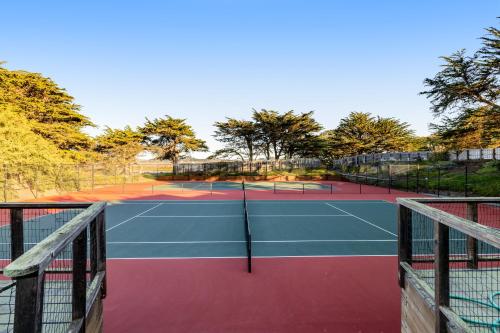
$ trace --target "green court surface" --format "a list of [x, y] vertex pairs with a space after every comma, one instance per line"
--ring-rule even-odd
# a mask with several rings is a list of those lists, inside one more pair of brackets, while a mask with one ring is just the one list
[[[394, 204], [384, 201], [333, 201], [329, 200], [313, 201], [294, 201], [290, 200], [274, 201], [248, 200], [249, 223], [252, 235], [253, 257], [321, 256], [380, 255], [396, 255], [397, 241], [396, 208]], [[107, 232], [108, 254], [109, 258], [175, 258], [246, 257], [246, 245], [243, 202], [238, 200], [220, 201], [136, 201], [112, 203], [107, 209]]]

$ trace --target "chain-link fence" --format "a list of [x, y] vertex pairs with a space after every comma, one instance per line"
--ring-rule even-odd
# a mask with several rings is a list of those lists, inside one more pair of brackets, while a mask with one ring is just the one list
[[223, 176], [252, 175], [267, 175], [277, 171], [290, 171], [304, 169], [316, 169], [322, 167], [322, 162], [318, 159], [310, 158], [304, 159], [284, 160], [272, 160], [254, 161], [250, 162], [246, 161], [207, 161], [181, 162], [175, 165], [175, 174], [189, 176], [204, 176], [204, 177], [225, 175]]
[[[497, 303], [500, 292], [500, 235], [498, 227], [500, 226], [500, 198], [460, 198], [404, 199], [398, 198], [399, 220], [398, 224], [399, 236], [398, 244], [400, 285], [403, 289], [403, 327], [410, 325], [409, 317], [414, 319], [414, 307], [406, 305], [415, 302], [417, 297], [427, 298], [429, 304], [437, 305], [430, 308], [434, 313], [434, 318], [417, 317], [422, 321], [435, 324], [434, 332], [496, 332], [500, 324], [500, 308]], [[419, 290], [418, 296], [407, 292], [409, 284]], [[428, 312], [419, 308], [420, 314]]]
[[421, 151], [417, 152], [401, 152], [379, 153], [364, 154], [344, 157], [333, 161], [333, 164], [339, 166], [346, 166], [370, 164], [389, 163], [414, 163], [436, 159], [454, 161], [467, 161], [490, 160], [500, 160], [500, 148], [482, 148], [480, 149], [475, 149], [455, 150], [444, 152]]
[[111, 163], [40, 165], [28, 164], [9, 165], [5, 164], [0, 166], [0, 201], [6, 202], [21, 198], [37, 198], [49, 195], [56, 195], [68, 192], [86, 191], [111, 186], [122, 186], [125, 190], [125, 185], [142, 183], [157, 180], [201, 180], [215, 176], [220, 176], [224, 177], [252, 175], [265, 177], [277, 172], [287, 171], [300, 173], [310, 169], [316, 169], [322, 167], [321, 162], [317, 159], [299, 159], [295, 160], [259, 161], [248, 162], [234, 161], [194, 161], [190, 162], [182, 161], [174, 165], [170, 163], [139, 163], [121, 164]]
[[[491, 161], [484, 163], [457, 164], [452, 162], [437, 164], [398, 164], [360, 165], [335, 169], [344, 179], [352, 183], [363, 184], [388, 189], [396, 189], [410, 192], [430, 194], [438, 196], [469, 196], [473, 195], [486, 196], [500, 196], [500, 161]], [[355, 186], [352, 191], [360, 191]]]
[[100, 187], [121, 185], [142, 182], [155, 178], [159, 175], [172, 173], [173, 168], [171, 164], [164, 163], [138, 164], [122, 164], [101, 163], [97, 164], [87, 164], [83, 165], [77, 164], [41, 165], [26, 164], [22, 165], [0, 165], [0, 200], [6, 202], [18, 198], [37, 198], [42, 196], [72, 191], [93, 190]]

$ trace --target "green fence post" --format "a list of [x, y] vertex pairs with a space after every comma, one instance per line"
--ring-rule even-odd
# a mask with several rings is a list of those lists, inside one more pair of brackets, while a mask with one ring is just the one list
[[95, 166], [96, 165], [92, 164], [91, 173], [91, 190], [94, 191], [95, 181]]
[[4, 179], [3, 192], [4, 198], [4, 202], [7, 202], [7, 198], [8, 176], [8, 168], [6, 164], [3, 165]]
[[439, 165], [437, 168], [438, 173], [437, 186], [437, 195], [439, 198], [440, 194], [440, 181], [441, 175]]
[[416, 193], [419, 193], [419, 164], [417, 164], [416, 175]]
[[465, 168], [464, 173], [465, 171], [465, 176], [464, 174], [465, 179], [464, 186], [464, 193], [465, 197], [468, 197], [468, 167], [466, 164]]

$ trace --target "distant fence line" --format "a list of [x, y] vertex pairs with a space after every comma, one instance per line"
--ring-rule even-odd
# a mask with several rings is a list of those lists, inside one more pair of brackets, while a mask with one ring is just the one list
[[124, 163], [69, 164], [47, 165], [23, 164], [10, 165], [6, 164], [0, 165], [0, 201], [6, 202], [18, 198], [37, 198], [42, 196], [74, 191], [93, 190], [100, 187], [133, 184], [150, 180], [163, 176], [172, 176], [173, 181], [177, 175], [189, 179], [200, 177], [243, 175], [266, 175], [274, 171], [289, 170], [300, 168], [317, 168], [321, 166], [321, 162], [317, 159], [300, 159], [296, 160], [256, 161], [251, 162], [233, 161], [200, 162], [196, 161], [182, 161], [176, 164], [162, 162], [154, 163]]
[[456, 161], [479, 160], [500, 160], [500, 148], [491, 148], [489, 149], [468, 149], [460, 151], [449, 151], [448, 153], [451, 161]]
[[237, 174], [253, 173], [256, 174], [266, 174], [273, 171], [278, 170], [309, 169], [322, 167], [322, 163], [319, 159], [311, 158], [301, 158], [303, 159], [280, 160], [259, 160], [250, 162], [248, 161], [189, 161], [191, 162], [181, 161], [175, 165], [175, 174], [180, 175], [208, 175], [220, 173]]
[[[493, 167], [486, 169], [482, 169], [477, 166], [462, 165], [449, 162], [445, 164], [418, 164], [414, 163], [353, 165], [336, 169], [335, 173], [348, 182], [359, 184], [359, 193], [361, 193], [362, 185], [369, 185], [387, 189], [387, 193], [391, 193], [391, 188], [408, 192], [431, 194], [438, 196], [467, 196], [471, 195], [490, 196], [500, 196], [500, 169]], [[355, 187], [350, 189], [358, 193]]]
[[[379, 163], [402, 162], [407, 162], [405, 163], [413, 162], [426, 161], [430, 159], [434, 153], [430, 151], [421, 151], [419, 152], [402, 152], [382, 153], [364, 154], [346, 157], [338, 159], [333, 162], [334, 165], [349, 165], [370, 164]], [[449, 161], [462, 161], [485, 160], [496, 160], [500, 159], [500, 148], [485, 148], [481, 149], [470, 149], [450, 151], [447, 152]]]

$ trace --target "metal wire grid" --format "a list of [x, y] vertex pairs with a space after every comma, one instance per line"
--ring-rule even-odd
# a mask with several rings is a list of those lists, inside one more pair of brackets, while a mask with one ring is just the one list
[[464, 202], [435, 202], [431, 203], [427, 202], [425, 204], [429, 206], [462, 218], [467, 219], [488, 227], [500, 229], [500, 203], [486, 203], [472, 202], [468, 203]]
[[[73, 218], [85, 209], [53, 209], [25, 208], [23, 211], [23, 225], [24, 251], [28, 250], [44, 239]], [[11, 211], [7, 208], [0, 208], [0, 269], [2, 269], [10, 263], [12, 258], [11, 247], [12, 239], [10, 223], [11, 223]]]
[[[72, 321], [72, 263], [73, 255], [71, 242], [64, 249], [44, 272], [44, 288], [42, 326], [42, 332], [65, 332]], [[24, 251], [28, 250], [62, 226], [84, 210], [83, 208], [73, 209], [55, 209], [23, 208]], [[1, 280], [0, 285], [0, 333], [6, 333], [13, 332], [16, 288], [15, 283], [11, 280]], [[0, 268], [2, 269], [10, 263], [12, 258], [11, 246], [10, 209], [0, 208]], [[90, 264], [87, 257], [87, 271], [90, 271]], [[87, 287], [91, 276], [87, 274]], [[91, 242], [88, 235], [87, 243]]]
[[[470, 327], [473, 332], [490, 332], [500, 327], [500, 249], [480, 241], [474, 240], [457, 230], [450, 228], [449, 232], [450, 308], [456, 312]], [[412, 236], [411, 246], [412, 260], [412, 267], [420, 278], [428, 284], [430, 288], [434, 290], [435, 275], [434, 264], [434, 223], [432, 219], [416, 212], [412, 212], [411, 232]], [[485, 220], [490, 222], [498, 219], [497, 210], [491, 212], [491, 208], [484, 204], [480, 204], [486, 212]], [[478, 262], [476, 267], [470, 258], [470, 242], [475, 242], [477, 250]], [[462, 206], [446, 203], [448, 210], [458, 214], [467, 211]]]

